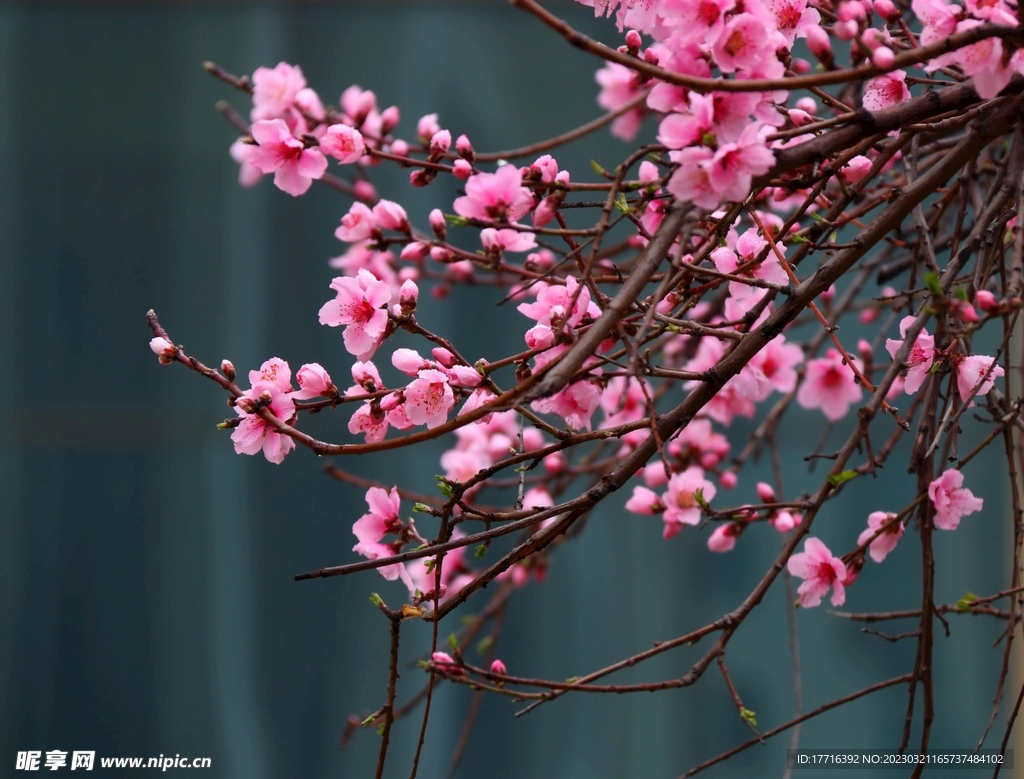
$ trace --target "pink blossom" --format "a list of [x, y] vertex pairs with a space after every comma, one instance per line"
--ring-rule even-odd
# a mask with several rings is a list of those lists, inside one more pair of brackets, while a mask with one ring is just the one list
[[734, 489], [739, 479], [734, 471], [725, 471], [719, 475], [719, 482], [724, 489]]
[[701, 510], [696, 493], [701, 492], [704, 501], [709, 502], [716, 496], [717, 488], [704, 477], [704, 472], [699, 466], [690, 466], [684, 472], [672, 475], [664, 500], [666, 507], [663, 517], [664, 524], [663, 538], [668, 539], [681, 532], [683, 525], [696, 525], [700, 522]]
[[923, 28], [920, 39], [922, 45], [929, 45], [949, 36], [955, 31], [957, 24], [957, 18], [960, 7], [954, 4], [950, 4], [942, 0], [912, 0], [912, 8], [917, 18], [922, 23]]
[[829, 421], [837, 421], [845, 416], [851, 404], [859, 402], [862, 397], [862, 390], [850, 366], [844, 364], [844, 358], [836, 349], [829, 349], [825, 357], [808, 361], [804, 380], [797, 393], [796, 399], [800, 406], [807, 409], [820, 408]]
[[787, 510], [776, 511], [769, 520], [769, 523], [779, 532], [784, 534], [790, 531], [800, 523], [801, 519], [800, 515]]
[[711, 184], [710, 170], [714, 153], [710, 148], [693, 146], [677, 151], [670, 152], [670, 159], [679, 165], [666, 184], [666, 189], [681, 200], [690, 201], [702, 208], [715, 208], [721, 201], [721, 196]]
[[[869, 544], [869, 553], [872, 559], [878, 563], [883, 562], [887, 555], [894, 549], [905, 530], [905, 522], [892, 523]], [[892, 512], [876, 511], [868, 515], [868, 528], [859, 535], [857, 542], [858, 546], [865, 544], [877, 531], [896, 517]]]
[[769, 0], [766, 5], [774, 18], [775, 27], [784, 39], [787, 46], [791, 47], [797, 38], [806, 37], [809, 28], [817, 26], [820, 21], [820, 15], [816, 9], [809, 7], [808, 0]]
[[335, 236], [340, 240], [347, 242], [357, 242], [365, 240], [370, 237], [373, 231], [377, 227], [376, 221], [370, 208], [361, 202], [354, 202], [347, 213], [341, 220], [341, 226], [336, 229]]
[[929, 484], [928, 495], [935, 508], [934, 524], [937, 528], [945, 530], [955, 530], [963, 517], [983, 510], [983, 499], [975, 497], [972, 492], [962, 486], [964, 479], [961, 470], [949, 469]]
[[438, 120], [438, 113], [432, 113], [421, 117], [418, 121], [417, 126], [417, 135], [424, 140], [428, 140], [441, 130]]
[[401, 205], [392, 201], [382, 199], [374, 206], [372, 213], [377, 225], [382, 228], [404, 232], [409, 232], [410, 227], [406, 212]]
[[805, 580], [798, 589], [800, 607], [809, 608], [818, 606], [830, 587], [834, 590], [830, 601], [834, 607], [842, 606], [845, 602], [845, 593], [844, 582], [847, 577], [847, 569], [841, 559], [832, 555], [828, 548], [818, 538], [808, 537], [805, 542], [804, 552], [791, 555], [787, 567], [791, 574]]
[[[625, 506], [626, 510], [635, 513], [645, 515], [651, 515], [664, 509], [664, 504], [659, 496], [651, 490], [642, 486], [635, 486], [631, 498], [626, 502]], [[660, 462], [657, 467], [661, 468]]]
[[[925, 381], [934, 362], [934, 337], [922, 328], [907, 357], [907, 375], [904, 387], [906, 394], [913, 394], [917, 392]], [[901, 320], [900, 327], [901, 340], [887, 339], [885, 347], [893, 358], [902, 346], [906, 338], [906, 333], [915, 320], [915, 316], [907, 316]]]
[[496, 658], [492, 662], [490, 668], [490, 673], [503, 676], [507, 675], [507, 670], [505, 664], [501, 660]]
[[[590, 314], [595, 320], [600, 314], [600, 310], [591, 301], [589, 287], [581, 286], [575, 277], [568, 275], [564, 285], [536, 285], [538, 299], [533, 303], [522, 303], [516, 308], [519, 312], [541, 324], [552, 326], [556, 321], [574, 328], [580, 323], [585, 315]], [[568, 316], [565, 315], [574, 296], [576, 302]], [[558, 332], [562, 331], [559, 325]]]
[[485, 249], [499, 253], [502, 251], [519, 252], [529, 251], [537, 247], [535, 234], [531, 232], [520, 231], [509, 228], [500, 229], [490, 228], [484, 228], [480, 234], [481, 242]]
[[420, 370], [417, 378], [405, 388], [405, 414], [414, 425], [426, 425], [430, 430], [446, 423], [448, 413], [454, 404], [454, 396], [447, 377], [439, 371], [434, 369]]
[[320, 365], [316, 363], [302, 365], [296, 375], [296, 380], [300, 387], [299, 391], [290, 393], [293, 399], [307, 399], [333, 395], [338, 391], [326, 370]]
[[[595, 73], [595, 78], [601, 89], [597, 99], [598, 105], [608, 111], [614, 111], [620, 108], [641, 93], [642, 88], [637, 80], [633, 71], [620, 64], [610, 62]], [[637, 107], [616, 118], [611, 125], [611, 133], [622, 140], [631, 141], [636, 137], [644, 116], [643, 107]]]
[[[789, 281], [788, 275], [773, 252], [768, 251], [763, 262], [750, 266], [768, 247], [767, 241], [754, 229], [747, 229], [738, 239], [732, 230], [727, 238], [727, 246], [716, 249], [711, 253], [712, 260], [719, 272], [754, 278], [779, 285], [786, 285]], [[729, 292], [734, 298], [743, 299], [754, 293], [754, 288], [740, 281], [729, 281]], [[741, 266], [748, 266], [744, 271], [736, 270]]]
[[720, 145], [714, 154], [708, 169], [708, 179], [713, 189], [724, 199], [739, 202], [745, 198], [751, 187], [753, 176], [767, 173], [775, 161], [775, 156], [768, 148], [761, 132], [761, 127], [755, 122], [745, 128], [737, 141]]
[[356, 163], [363, 155], [366, 147], [360, 131], [343, 124], [336, 124], [331, 126], [320, 140], [319, 144], [322, 152], [337, 159], [342, 164]]
[[235, 404], [235, 412], [243, 418], [231, 435], [236, 453], [254, 455], [262, 450], [266, 459], [278, 465], [296, 445], [292, 438], [277, 431], [274, 426], [252, 411], [256, 404], [267, 409], [277, 420], [287, 423], [295, 416], [295, 405], [287, 393], [291, 390], [290, 379], [291, 375], [288, 363], [278, 358], [271, 358], [257, 371], [251, 371], [249, 375], [251, 389], [245, 391]]
[[264, 174], [250, 162], [251, 154], [257, 147], [240, 138], [231, 145], [229, 152], [233, 160], [239, 164], [239, 183], [245, 187], [252, 187], [259, 183]]
[[259, 145], [250, 153], [249, 162], [265, 174], [275, 173], [275, 186], [293, 196], [303, 195], [309, 188], [313, 180], [321, 178], [327, 168], [327, 160], [318, 149], [305, 147], [303, 142], [293, 137], [285, 122], [280, 119], [256, 121], [252, 127], [252, 136]]
[[751, 13], [742, 13], [734, 16], [727, 22], [712, 47], [716, 61], [723, 73], [731, 73], [738, 69], [754, 69], [765, 57], [774, 55], [774, 50], [768, 46], [771, 39], [763, 22]]
[[300, 91], [306, 87], [306, 81], [300, 68], [281, 61], [275, 68], [258, 67], [253, 74], [253, 100], [254, 106], [251, 112], [251, 118], [253, 122], [284, 117], [294, 104]]
[[[360, 542], [353, 547], [353, 551], [370, 560], [376, 560], [392, 556], [398, 552], [397, 545], [387, 544], [376, 542]], [[385, 580], [392, 581], [401, 579], [410, 591], [414, 591], [414, 585], [406, 566], [400, 562], [377, 567], [378, 572]]]
[[845, 180], [854, 184], [860, 181], [869, 173], [873, 165], [872, 160], [862, 155], [857, 155], [841, 168], [840, 172]]
[[[1003, 42], [998, 38], [988, 38], [939, 58], [941, 62], [950, 61], [960, 65], [966, 75], [973, 76], [974, 87], [980, 97], [985, 100], [993, 99], [1005, 88], [1014, 72], [1015, 59], [1009, 55], [1004, 56]], [[971, 19], [960, 22], [956, 28], [957, 33], [982, 25], [980, 21]], [[1012, 23], [1016, 23], [1015, 18], [1011, 17]]]
[[874, 112], [893, 106], [910, 99], [911, 93], [905, 82], [905, 72], [901, 70], [896, 70], [868, 80], [865, 84], [862, 105], [866, 110]]
[[384, 333], [388, 323], [387, 304], [391, 302], [392, 292], [390, 287], [366, 270], [360, 270], [355, 277], [336, 277], [329, 286], [337, 292], [337, 297], [323, 305], [319, 313], [320, 324], [334, 327], [346, 325], [343, 338], [347, 350], [361, 360], [366, 360], [371, 357]]
[[764, 482], [758, 482], [756, 485], [756, 491], [760, 500], [765, 503], [772, 503], [776, 502], [776, 495], [774, 489], [768, 484]]
[[349, 432], [354, 435], [363, 434], [366, 443], [377, 443], [385, 439], [389, 427], [388, 416], [383, 411], [375, 412], [371, 403], [367, 402], [357, 409], [349, 420], [348, 427]]
[[577, 430], [591, 430], [591, 418], [600, 403], [601, 390], [592, 381], [576, 381], [550, 397], [537, 399], [531, 403], [531, 407], [542, 413], [553, 413], [561, 416], [568, 426]]
[[370, 510], [354, 523], [353, 531], [360, 543], [376, 543], [381, 541], [386, 534], [395, 532], [401, 528], [400, 513], [400, 498], [396, 487], [392, 488], [389, 492], [381, 488], [371, 487], [366, 491], [365, 498]]
[[759, 370], [765, 377], [771, 389], [781, 393], [788, 393], [793, 391], [796, 387], [798, 377], [796, 368], [804, 359], [803, 351], [800, 346], [786, 342], [785, 336], [779, 335], [762, 348], [750, 362], [751, 366]]
[[734, 522], [728, 522], [717, 526], [709, 537], [707, 543], [708, 549], [713, 552], [722, 553], [732, 551], [736, 545], [736, 541], [743, 527], [740, 523]]
[[489, 221], [514, 222], [529, 212], [533, 205], [533, 197], [529, 190], [522, 186], [522, 175], [515, 165], [506, 165], [501, 167], [494, 173], [480, 173], [470, 177], [466, 182], [466, 195], [455, 200], [453, 206], [457, 214], [465, 217]]
[[1004, 369], [995, 363], [995, 357], [974, 355], [970, 356], [954, 355], [951, 359], [955, 371], [958, 390], [962, 401], [966, 402], [977, 387], [976, 397], [983, 397], [993, 388], [995, 379], [1004, 376]]

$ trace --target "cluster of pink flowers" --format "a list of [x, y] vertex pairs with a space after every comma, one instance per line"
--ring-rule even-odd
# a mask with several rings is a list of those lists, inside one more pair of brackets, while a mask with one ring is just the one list
[[[415, 332], [419, 284], [432, 279], [431, 294], [443, 298], [452, 283], [475, 280], [483, 271], [511, 271], [511, 297], [528, 323], [523, 336], [528, 351], [516, 363], [522, 377], [547, 371], [601, 317], [609, 299], [582, 269], [563, 268], [542, 240], [554, 219], [566, 225], [561, 209], [573, 183], [549, 153], [522, 167], [502, 162], [485, 171], [468, 137], [442, 127], [435, 113], [418, 119], [414, 141], [396, 137], [399, 109], [379, 110], [375, 93], [353, 85], [340, 96], [338, 109], [326, 107], [298, 67], [283, 62], [252, 74], [251, 134], [231, 146], [246, 186], [273, 172], [275, 186], [296, 197], [326, 175], [330, 158], [357, 171], [350, 185], [354, 199], [334, 233], [347, 249], [329, 263], [342, 273], [329, 283], [335, 295], [319, 309], [320, 324], [341, 329], [341, 343], [354, 360], [351, 386], [342, 393], [319, 364], [303, 365], [294, 390], [287, 362], [274, 358], [249, 375], [251, 386], [236, 399], [235, 450], [280, 463], [296, 443], [288, 433], [301, 409], [295, 400], [356, 401], [347, 429], [369, 444], [382, 442], [391, 428], [433, 430], [490, 402], [498, 391], [484, 360], [471, 364], [435, 339], [428, 357], [408, 347], [391, 350], [390, 363], [401, 377], [388, 389], [372, 358], [400, 328]], [[902, 19], [892, 0], [848, 0], [834, 4], [830, 27], [807, 0], [579, 0], [627, 31], [621, 53], [687, 77], [784, 80], [787, 68], [806, 74], [812, 63], [791, 56], [799, 39], [822, 64], [832, 67], [832, 38], [851, 42], [853, 55], [886, 71], [865, 82], [861, 106], [879, 112], [909, 99], [913, 80], [894, 66], [900, 45], [887, 29]], [[755, 179], [771, 171], [778, 150], [813, 138], [801, 128], [817, 123], [818, 101], [782, 90], [698, 92], [612, 62], [597, 72], [600, 105], [612, 111], [634, 104], [612, 123], [612, 133], [631, 140], [647, 114], [657, 115], [657, 138], [667, 156], [640, 161], [631, 192], [640, 193], [630, 245], [645, 247], [662, 222], [672, 197], [708, 210], [710, 223], [723, 218], [722, 203], [746, 201]], [[874, 362], [871, 345], [862, 340], [857, 358], [833, 348], [811, 354], [779, 332], [744, 368], [727, 380], [693, 420], [663, 443], [657, 459], [641, 470], [625, 509], [636, 514], [661, 516], [666, 540], [701, 522], [719, 488], [735, 488], [738, 474], [726, 463], [730, 444], [719, 429], [755, 414], [776, 393], [835, 424], [864, 400], [864, 374]], [[784, 259], [799, 226], [783, 235], [783, 218], [809, 191], [769, 186], [709, 253], [722, 296], [690, 304], [682, 287], [637, 300], [637, 309], [676, 323], [658, 336], [665, 369], [683, 374], [686, 391], [702, 386], [731, 348], [730, 338], [693, 334], [684, 327], [747, 330], [760, 326], [773, 311], [768, 292], [790, 287], [793, 271]], [[531, 411], [572, 432], [613, 429], [623, 458], [650, 435], [643, 421], [655, 413], [657, 379], [613, 370], [620, 336], [611, 335], [563, 387], [530, 403]], [[447, 481], [462, 486], [521, 447], [527, 453], [546, 445], [542, 433], [515, 411], [500, 411], [455, 428], [456, 441], [440, 458]], [[1004, 371], [992, 357], [967, 354], [956, 343], [940, 352], [928, 330], [921, 330], [906, 355], [906, 374], [889, 393], [915, 394], [935, 373], [952, 372], [961, 401], [987, 394]], [[421, 187], [448, 172], [463, 188], [451, 202], [452, 216], [432, 209], [421, 232], [400, 203], [379, 198], [364, 172], [384, 158], [412, 165], [411, 185]], [[942, 0], [913, 0], [923, 46], [986, 22], [1016, 27], [1017, 9], [1001, 0], [954, 5]], [[392, 554], [417, 537], [414, 526], [399, 519], [398, 492], [368, 491], [369, 512], [354, 524], [358, 553], [374, 560]], [[997, 94], [1024, 59], [993, 38], [941, 55], [925, 69], [956, 65], [974, 79], [981, 97]], [[763, 482], [756, 489], [763, 504], [721, 512], [706, 543], [712, 551], [727, 552], [758, 518], [785, 534], [802, 522], [799, 511], [777, 507], [775, 492]], [[831, 588], [837, 606], [856, 573], [811, 537], [789, 567], [803, 581], [801, 604], [815, 606]], [[951, 529], [982, 503], [963, 487], [960, 471], [947, 471], [930, 486], [936, 528]], [[905, 528], [892, 513], [872, 512], [858, 542], [879, 563], [893, 550]], [[832, 168], [825, 196], [863, 181], [876, 169], [876, 151], [871, 149]], [[387, 579], [402, 579], [414, 595], [433, 588], [428, 562], [381, 568]], [[888, 288], [859, 314], [864, 325], [898, 303], [897, 292]], [[704, 237], [675, 238], [668, 255], [691, 264]], [[480, 245], [465, 249], [449, 238], [449, 226], [477, 228]], [[523, 505], [541, 507], [556, 502], [544, 483], [527, 490]], [[546, 475], [566, 474], [572, 463], [561, 451], [542, 458]], [[973, 305], [962, 299], [947, 307], [967, 327], [980, 322]], [[895, 359], [915, 319], [907, 315], [885, 347]], [[445, 558], [445, 588], [464, 574], [460, 551]], [[150, 346], [163, 362], [174, 361], [178, 347], [159, 337]], [[1001, 305], [989, 291], [979, 290], [975, 302], [986, 313]], [[622, 275], [613, 261], [597, 258], [591, 271]], [[518, 564], [506, 574], [522, 585], [529, 572]], [[835, 288], [820, 296], [821, 305], [831, 304]]]

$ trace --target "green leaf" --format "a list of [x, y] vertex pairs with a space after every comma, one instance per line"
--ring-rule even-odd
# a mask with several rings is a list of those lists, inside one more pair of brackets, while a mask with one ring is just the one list
[[458, 652], [459, 648], [459, 643], [457, 638], [455, 634], [451, 633], [448, 638], [448, 645], [453, 651]]
[[620, 193], [615, 202], [615, 207], [620, 213], [627, 214], [632, 210], [623, 193]]
[[708, 512], [710, 511], [710, 507], [703, 495], [703, 489], [697, 489], [693, 494], [694, 499], [698, 505], [703, 511]]
[[927, 289], [935, 295], [943, 295], [942, 290], [938, 275], [932, 271], [924, 275], [924, 283]]
[[425, 561], [424, 566], [428, 575], [433, 572], [434, 567], [436, 563], [436, 558], [430, 558]]
[[452, 487], [447, 478], [441, 475], [435, 475], [437, 486], [441, 493], [447, 498], [451, 498], [453, 493]]
[[460, 227], [467, 226], [469, 222], [468, 218], [454, 214], [446, 214], [444, 216], [447, 222], [453, 226]]
[[816, 212], [810, 212], [809, 214], [811, 218], [819, 222], [826, 222], [825, 218]]
[[579, 681], [580, 677], [576, 676], [568, 677], [565, 681], [566, 684], [572, 684], [578, 681]]
[[430, 513], [430, 507], [423, 503], [416, 502], [412, 508], [413, 512], [420, 513]]
[[741, 718], [752, 727], [756, 727], [757, 725], [756, 713], [753, 711], [745, 708], [741, 708], [740, 713]]
[[476, 549], [474, 553], [475, 557], [481, 558], [485, 556], [488, 547], [484, 544], [480, 544]]
[[955, 291], [955, 294], [958, 299], [964, 302], [968, 302], [968, 295], [966, 289], [962, 285], [958, 285]]
[[372, 723], [372, 721], [376, 718], [377, 714], [375, 713], [366, 717], [360, 724], [361, 727], [365, 727]]
[[837, 486], [853, 479], [859, 475], [857, 471], [853, 470], [845, 470], [837, 474], [831, 475], [827, 478], [830, 485]]
[[794, 233], [789, 236], [790, 242], [801, 244], [808, 244], [812, 242], [804, 236]]
[[384, 604], [380, 596], [376, 593], [371, 593], [370, 598], [369, 598], [372, 604], [379, 608]]
[[493, 644], [493, 636], [485, 636], [476, 644], [476, 652], [480, 655], [485, 655], [489, 650]]
[[978, 600], [978, 596], [972, 592], [968, 591], [965, 595], [956, 602], [957, 611], [964, 612], [970, 611], [973, 607], [974, 603]]
[[592, 159], [590, 162], [590, 165], [594, 172], [602, 176], [607, 176], [609, 175], [606, 169], [603, 168], [597, 161]]
[[376, 732], [378, 736], [383, 736], [384, 731], [385, 729], [386, 723], [382, 723], [378, 728]]

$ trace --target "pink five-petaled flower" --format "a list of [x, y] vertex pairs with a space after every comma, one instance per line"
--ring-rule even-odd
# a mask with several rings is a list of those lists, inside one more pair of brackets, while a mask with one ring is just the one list
[[253, 74], [253, 108], [251, 114], [252, 121], [281, 118], [293, 107], [299, 94], [306, 86], [306, 81], [299, 66], [293, 66], [285, 62], [281, 62], [273, 69], [263, 67], [257, 68]]
[[277, 419], [283, 422], [289, 422], [295, 414], [295, 404], [287, 393], [291, 391], [291, 372], [288, 363], [278, 358], [271, 358], [262, 365], [260, 371], [250, 371], [249, 376], [251, 388], [245, 391], [235, 404], [236, 413], [243, 418], [231, 435], [236, 453], [254, 455], [262, 450], [267, 460], [278, 465], [295, 446], [293, 439], [277, 431], [275, 427], [253, 411], [257, 405], [265, 408]]
[[[379, 543], [387, 534], [399, 530], [401, 524], [399, 515], [400, 507], [400, 497], [395, 486], [389, 492], [381, 488], [373, 487], [366, 492], [365, 499], [370, 510], [354, 523], [353, 532], [361, 544]], [[354, 551], [359, 552], [359, 544]]]
[[846, 567], [840, 558], [833, 556], [828, 548], [818, 538], [810, 537], [805, 540], [804, 552], [791, 555], [787, 567], [791, 574], [805, 580], [798, 589], [800, 607], [809, 608], [818, 606], [830, 587], [834, 588], [831, 600], [832, 605], [837, 607], [845, 604], [845, 589], [843, 583], [847, 577]]
[[425, 369], [418, 372], [418, 378], [409, 384], [405, 391], [405, 415], [415, 425], [426, 424], [430, 430], [446, 423], [448, 413], [454, 404], [454, 395], [446, 375], [435, 369]]
[[[907, 356], [907, 375], [904, 387], [905, 394], [913, 394], [917, 392], [924, 382], [934, 362], [934, 338], [922, 328]], [[901, 320], [900, 327], [901, 340], [887, 339], [886, 348], [890, 355], [894, 358], [906, 339], [906, 334], [916, 317], [908, 316]]]
[[830, 421], [837, 421], [846, 415], [850, 405], [859, 401], [862, 397], [862, 390], [850, 366], [844, 364], [844, 358], [836, 349], [829, 349], [826, 357], [808, 361], [804, 381], [798, 391], [796, 398], [799, 405], [807, 409], [819, 408]]
[[501, 229], [485, 228], [480, 233], [481, 242], [485, 249], [494, 251], [499, 254], [501, 251], [522, 252], [531, 250], [537, 247], [535, 234], [531, 232], [523, 232], [508, 228]]
[[343, 164], [355, 163], [363, 156], [365, 149], [364, 141], [361, 132], [344, 124], [336, 124], [331, 126], [320, 140], [319, 144], [322, 152], [333, 157]]
[[896, 70], [871, 79], [866, 82], [864, 89], [862, 104], [865, 109], [872, 112], [887, 108], [910, 99], [911, 93], [905, 82], [905, 72], [901, 70]]
[[878, 530], [889, 523], [887, 527], [870, 542], [869, 553], [872, 559], [878, 563], [883, 562], [887, 555], [892, 552], [905, 530], [905, 522], [892, 522], [897, 515], [882, 511], [876, 511], [868, 515], [868, 528], [861, 533], [857, 540], [858, 546], [862, 545], [875, 535]]
[[950, 469], [929, 484], [928, 495], [935, 508], [934, 524], [937, 528], [945, 530], [956, 530], [962, 517], [983, 510], [983, 499], [975, 497], [970, 490], [963, 488], [963, 474], [960, 470]]
[[985, 396], [992, 388], [996, 379], [1003, 376], [1005, 371], [1002, 367], [995, 364], [995, 357], [976, 355], [967, 356], [955, 355], [952, 360], [956, 376], [958, 390], [962, 400], [966, 402], [977, 386], [976, 397]]
[[470, 177], [465, 184], [466, 195], [455, 200], [453, 206], [456, 213], [464, 217], [490, 221], [507, 222], [514, 222], [529, 212], [533, 205], [533, 198], [529, 190], [522, 186], [522, 176], [519, 168], [514, 165], [501, 166], [495, 173], [480, 173]]
[[671, 477], [664, 499], [665, 504], [663, 538], [668, 539], [681, 532], [683, 525], [696, 525], [700, 522], [701, 509], [697, 494], [700, 491], [702, 500], [706, 503], [714, 498], [717, 491], [714, 485], [704, 477], [704, 472], [699, 466], [690, 466], [684, 471]]
[[250, 154], [248, 162], [265, 174], [275, 173], [274, 183], [280, 189], [294, 196], [303, 195], [309, 188], [313, 180], [321, 178], [327, 169], [327, 160], [318, 149], [305, 147], [303, 141], [295, 138], [284, 121], [279, 119], [255, 121], [251, 130], [253, 138], [259, 145]]
[[386, 283], [379, 280], [368, 270], [360, 269], [355, 277], [336, 277], [329, 286], [337, 291], [337, 297], [324, 304], [319, 312], [319, 320], [321, 324], [334, 327], [342, 325], [346, 326], [343, 336], [346, 349], [360, 360], [365, 361], [373, 355], [386, 328], [388, 320], [386, 308], [392, 297], [392, 291]]

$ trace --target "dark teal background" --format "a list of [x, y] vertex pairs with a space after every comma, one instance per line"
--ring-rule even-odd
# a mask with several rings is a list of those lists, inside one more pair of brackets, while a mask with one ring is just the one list
[[[12, 775], [17, 750], [96, 750], [99, 756], [209, 755], [214, 767], [204, 777], [371, 777], [379, 740], [367, 730], [342, 752], [337, 741], [350, 713], [366, 715], [385, 700], [387, 626], [367, 599], [374, 589], [396, 604], [404, 592], [375, 574], [295, 584], [294, 573], [353, 560], [351, 522], [365, 511], [361, 491], [328, 480], [310, 452], [298, 450], [281, 466], [234, 454], [228, 436], [213, 426], [230, 413], [218, 388], [179, 367], [162, 368], [147, 347], [146, 309], [155, 308], [177, 342], [211, 365], [229, 356], [243, 372], [275, 354], [297, 366], [319, 360], [343, 386], [351, 363], [337, 331], [319, 326], [315, 313], [330, 294], [328, 258], [342, 251], [332, 232], [349, 202], [322, 187], [294, 200], [269, 185], [242, 190], [226, 148], [236, 136], [212, 107], [224, 97], [246, 112], [245, 100], [200, 70], [208, 58], [239, 74], [283, 60], [298, 63], [327, 102], [355, 82], [402, 109], [401, 135], [413, 136], [417, 117], [436, 110], [454, 135], [466, 131], [480, 150], [507, 148], [560, 132], [596, 116], [595, 61], [503, 3], [375, 3], [328, 5], [0, 6], [0, 406], [7, 414], [0, 441], [0, 776]], [[730, 556], [711, 555], [696, 530], [664, 543], [657, 520], [624, 513], [621, 494], [596, 513], [582, 538], [555, 553], [547, 584], [530, 586], [513, 601], [499, 653], [512, 673], [560, 679], [586, 672], [693, 629], [735, 607], [771, 563], [780, 541], [767, 527], [746, 535]], [[518, 720], [506, 699], [488, 699], [458, 777], [516, 778], [670, 777], [748, 737], [714, 668], [696, 687], [653, 695], [566, 697]], [[914, 646], [867, 636], [822, 609], [799, 613], [805, 709], [911, 669]], [[988, 649], [1002, 625], [960, 616], [936, 649], [939, 718], [931, 742], [937, 747], [973, 747], [988, 716], [1001, 650]], [[937, 539], [939, 602], [996, 591], [1008, 580], [1010, 534], [998, 456], [969, 466], [968, 484], [987, 500], [985, 512]], [[791, 675], [781, 581], [728, 647], [733, 681], [765, 730], [793, 716]], [[520, 346], [525, 320], [509, 308], [494, 319], [495, 292], [424, 304], [421, 319], [437, 332], [452, 333], [469, 354], [494, 358]], [[907, 698], [897, 687], [803, 726], [803, 747], [882, 748], [897, 745]], [[871, 510], [900, 508], [913, 496], [902, 452], [876, 480], [858, 480], [819, 516], [814, 531], [836, 550], [850, 549]], [[884, 567], [869, 564], [847, 599], [851, 610], [918, 608], [919, 555], [912, 529]], [[441, 687], [436, 698], [420, 776], [443, 778], [471, 696], [467, 690]], [[429, 491], [444, 443], [341, 463], [358, 472]], [[821, 415], [796, 409], [782, 442], [787, 495], [817, 486], [802, 460], [823, 430]], [[421, 229], [431, 206], [447, 207], [455, 190], [444, 182], [411, 192], [404, 173], [380, 169], [380, 191], [402, 202]], [[712, 776], [782, 776], [788, 733], [708, 773]], [[557, 155], [579, 180], [587, 180], [591, 157], [612, 168], [630, 149], [603, 132]], [[644, 681], [681, 676], [708, 644], [665, 654], [613, 680]], [[402, 691], [412, 693], [422, 681], [413, 661], [429, 646], [426, 630], [409, 628], [402, 639]], [[419, 715], [396, 726], [387, 776], [407, 776]], [[614, 41], [614, 26], [590, 19], [588, 10], [565, 2], [557, 8], [581, 28]], [[307, 429], [324, 439], [347, 440], [345, 413], [311, 419]], [[725, 503], [749, 501], [761, 466]], [[984, 434], [968, 421], [961, 452]]]

